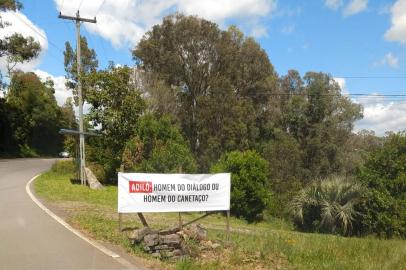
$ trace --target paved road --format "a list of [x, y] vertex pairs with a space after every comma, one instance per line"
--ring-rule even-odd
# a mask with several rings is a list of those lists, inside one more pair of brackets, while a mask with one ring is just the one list
[[127, 269], [114, 258], [109, 257], [71, 233], [44, 212], [30, 199], [25, 190], [26, 183], [33, 177], [43, 171], [49, 169], [54, 160], [38, 159], [19, 159], [15, 160], [0, 160], [0, 270], [29, 269], [29, 270], [38, 269], [42, 270], [51, 269]]

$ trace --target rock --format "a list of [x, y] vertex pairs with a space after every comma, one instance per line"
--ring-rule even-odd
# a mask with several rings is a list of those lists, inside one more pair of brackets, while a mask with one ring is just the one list
[[165, 244], [173, 246], [180, 246], [181, 242], [181, 237], [177, 234], [168, 234], [170, 235], [166, 235], [160, 236], [160, 241], [158, 241], [162, 244]]
[[191, 238], [196, 240], [203, 241], [207, 240], [207, 230], [204, 228], [199, 224], [193, 224], [188, 228], [183, 231]]
[[158, 234], [156, 233], [152, 234], [149, 234], [145, 235], [143, 241], [145, 245], [146, 246], [151, 247], [157, 245], [158, 245], [159, 241]]
[[91, 170], [87, 167], [85, 167], [85, 172], [87, 181], [90, 188], [91, 189], [98, 190], [103, 188], [103, 185], [98, 181], [96, 177]]
[[151, 255], [156, 258], [161, 258], [161, 254], [158, 252], [154, 252], [156, 253], [152, 253]]
[[169, 246], [164, 244], [165, 245], [158, 245], [154, 247], [156, 251], [157, 250], [160, 250], [169, 249]]
[[134, 243], [140, 243], [147, 234], [150, 234], [154, 232], [149, 228], [147, 227], [143, 227], [143, 228], [132, 231], [128, 237], [129, 239], [134, 241]]
[[217, 243], [213, 243], [215, 244], [212, 244], [212, 249], [216, 249], [221, 247], [221, 245]]
[[174, 250], [173, 251], [173, 256], [182, 256], [183, 255], [183, 251], [180, 249], [176, 249]]

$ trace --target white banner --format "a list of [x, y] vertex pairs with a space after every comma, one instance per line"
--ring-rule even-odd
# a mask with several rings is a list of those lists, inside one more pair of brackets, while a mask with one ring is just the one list
[[158, 174], [136, 173], [118, 173], [118, 213], [125, 213], [158, 212], [182, 212], [203, 211], [230, 210], [230, 173], [210, 174]]

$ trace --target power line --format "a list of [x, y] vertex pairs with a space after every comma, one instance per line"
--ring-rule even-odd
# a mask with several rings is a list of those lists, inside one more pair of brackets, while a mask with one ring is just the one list
[[45, 40], [46, 40], [54, 47], [62, 53], [63, 53], [63, 50], [62, 50], [55, 44], [51, 41], [47, 39], [47, 37], [35, 28], [30, 25], [17, 15], [17, 13], [12, 13], [15, 14], [16, 19], [17, 18], [23, 23], [31, 29], [38, 34]]
[[97, 16], [100, 11], [106, 0], [103, 0], [103, 1], [99, 7], [97, 11], [95, 16], [97, 17]]
[[382, 75], [384, 76], [333, 76], [333, 78], [353, 79], [406, 79], [406, 76], [398, 75], [400, 76], [388, 76]]
[[81, 1], [77, 10], [80, 10], [81, 6], [82, 5], [84, 0], [81, 0]]
[[[271, 93], [263, 91], [256, 91], [249, 93], [251, 92], [246, 93], [247, 95], [254, 94], [260, 94], [272, 96], [350, 96], [371, 97], [379, 98], [384, 97], [393, 97], [406, 98], [406, 94], [379, 94], [361, 93], [357, 93], [341, 94], [343, 93], [332, 94], [324, 93], [326, 94], [321, 93], [321, 94], [301, 93]], [[401, 92], [406, 92], [406, 90], [405, 90]]]

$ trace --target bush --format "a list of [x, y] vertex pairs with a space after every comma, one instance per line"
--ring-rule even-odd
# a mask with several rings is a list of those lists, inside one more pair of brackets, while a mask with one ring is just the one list
[[26, 144], [20, 146], [20, 153], [21, 157], [27, 157], [25, 158], [33, 157], [37, 157], [39, 156], [37, 152], [32, 148]]
[[243, 152], [235, 151], [224, 154], [216, 164], [211, 167], [211, 172], [215, 173], [226, 172], [231, 172], [231, 214], [244, 218], [250, 222], [261, 219], [264, 210], [271, 200], [271, 194], [267, 180], [268, 166], [267, 162], [255, 151], [249, 151]]
[[304, 231], [314, 231], [332, 233], [339, 233], [345, 235], [351, 234], [353, 222], [357, 214], [354, 207], [359, 200], [361, 194], [362, 188], [357, 184], [340, 177], [332, 177], [325, 180], [315, 182], [300, 191], [293, 199], [291, 203], [291, 210], [294, 216], [295, 225], [300, 229]]
[[152, 115], [145, 115], [139, 119], [137, 127], [137, 135], [127, 142], [122, 157], [122, 162], [126, 170], [131, 170], [145, 172], [170, 173], [177, 173], [181, 168], [183, 172], [195, 172], [197, 166], [194, 158], [186, 142], [183, 138], [178, 128], [166, 117], [157, 118]]
[[362, 218], [358, 224], [358, 229], [360, 234], [374, 234], [384, 237], [399, 237], [406, 238], [406, 133], [392, 134], [385, 138], [385, 143], [381, 148], [371, 153], [357, 179], [365, 184], [368, 190], [362, 198], [362, 200], [357, 209], [362, 213]]

